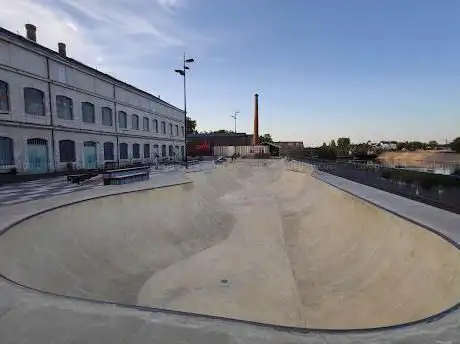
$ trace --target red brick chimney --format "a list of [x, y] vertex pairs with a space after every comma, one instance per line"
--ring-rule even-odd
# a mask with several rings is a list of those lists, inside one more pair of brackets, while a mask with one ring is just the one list
[[256, 93], [254, 96], [254, 120], [253, 145], [259, 145], [259, 128], [258, 109], [258, 96], [260, 96]]

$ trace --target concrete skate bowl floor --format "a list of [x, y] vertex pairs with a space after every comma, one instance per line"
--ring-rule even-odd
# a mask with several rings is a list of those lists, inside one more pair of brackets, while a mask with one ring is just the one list
[[379, 328], [419, 321], [448, 310], [456, 305], [460, 297], [460, 253], [456, 247], [441, 237], [316, 179], [308, 173], [287, 171], [281, 161], [266, 163], [240, 163], [212, 170], [190, 174], [193, 183], [159, 189], [106, 197], [73, 204], [45, 212], [16, 224], [0, 237], [0, 273], [17, 283], [39, 290], [66, 296], [202, 314], [261, 323], [315, 329], [337, 329], [342, 330]]

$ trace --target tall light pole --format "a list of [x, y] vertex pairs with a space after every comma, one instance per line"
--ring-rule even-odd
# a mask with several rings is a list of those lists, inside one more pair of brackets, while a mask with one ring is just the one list
[[234, 131], [236, 135], [237, 127], [237, 116], [239, 115], [240, 111], [235, 111], [233, 115], [230, 115], [230, 118], [231, 116], [234, 120]]
[[183, 68], [181, 69], [176, 69], [175, 72], [183, 76], [183, 81], [184, 103], [184, 141], [185, 165], [186, 169], [188, 168], [187, 149], [187, 108], [186, 87], [186, 78], [187, 70], [191, 69], [186, 65], [195, 61], [194, 60], [193, 58], [186, 58], [185, 52], [184, 51], [183, 60]]

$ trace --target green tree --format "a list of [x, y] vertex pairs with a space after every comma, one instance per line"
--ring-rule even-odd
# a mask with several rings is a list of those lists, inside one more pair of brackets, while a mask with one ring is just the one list
[[187, 116], [186, 119], [186, 123], [187, 133], [195, 133], [196, 131], [197, 125], [196, 121], [191, 119], [191, 118]]
[[347, 151], [349, 150], [351, 143], [351, 142], [350, 138], [346, 137], [339, 137], [337, 141], [337, 145], [340, 150]]
[[337, 139], [338, 154], [340, 154], [342, 156], [348, 156], [351, 146], [351, 142], [350, 138], [346, 137], [341, 137]]
[[428, 142], [428, 145], [433, 148], [436, 148], [438, 146], [438, 142], [434, 140], [432, 140]]
[[273, 141], [272, 136], [271, 138], [271, 134], [265, 134], [261, 136], [259, 136], [259, 142], [260, 144], [268, 142], [272, 143]]
[[231, 132], [225, 129], [219, 129], [219, 130], [212, 132], [215, 133], [229, 133]]
[[460, 153], [460, 137], [457, 137], [456, 139], [451, 142], [450, 146], [456, 153]]
[[334, 139], [332, 140], [331, 141], [329, 147], [332, 149], [336, 150], [337, 148], [337, 146]]

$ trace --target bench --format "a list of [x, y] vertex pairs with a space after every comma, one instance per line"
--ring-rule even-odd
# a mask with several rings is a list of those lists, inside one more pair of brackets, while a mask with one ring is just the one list
[[139, 166], [141, 167], [136, 167], [121, 169], [104, 171], [103, 176], [104, 185], [118, 185], [125, 184], [137, 181], [147, 180], [149, 179], [150, 167], [148, 166]]
[[67, 176], [67, 181], [69, 181], [73, 183], [79, 183], [86, 180], [96, 176], [101, 172], [98, 171], [91, 171], [87, 172], [78, 174], [70, 175]]

